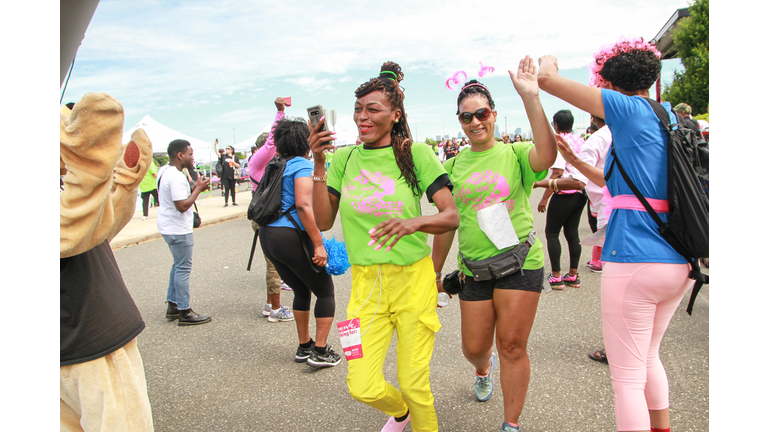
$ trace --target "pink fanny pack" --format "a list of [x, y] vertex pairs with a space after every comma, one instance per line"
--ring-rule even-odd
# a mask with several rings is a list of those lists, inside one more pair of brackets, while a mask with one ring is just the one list
[[[636, 196], [632, 195], [620, 195], [613, 198], [608, 191], [607, 187], [603, 187], [603, 202], [605, 205], [604, 214], [608, 219], [613, 209], [626, 209], [647, 212], [647, 210]], [[658, 213], [669, 213], [669, 204], [667, 200], [663, 200], [648, 198], [646, 198], [652, 209]]]

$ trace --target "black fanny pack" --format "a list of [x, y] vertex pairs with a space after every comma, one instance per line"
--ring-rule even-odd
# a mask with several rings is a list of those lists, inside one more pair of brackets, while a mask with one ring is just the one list
[[474, 281], [482, 281], [501, 278], [522, 270], [523, 265], [531, 246], [535, 243], [536, 237], [535, 231], [531, 230], [525, 241], [517, 245], [512, 249], [501, 254], [483, 260], [475, 261], [464, 258], [460, 251], [460, 256], [464, 266], [472, 273]]

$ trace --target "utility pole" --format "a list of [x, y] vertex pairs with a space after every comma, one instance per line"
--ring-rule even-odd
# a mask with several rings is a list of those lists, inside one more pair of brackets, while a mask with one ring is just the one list
[[508, 134], [507, 127], [507, 118], [506, 116], [504, 117], [505, 121], [505, 128], [504, 133], [507, 134]]
[[232, 128], [233, 134], [233, 147], [236, 143], [235, 138], [235, 128]]

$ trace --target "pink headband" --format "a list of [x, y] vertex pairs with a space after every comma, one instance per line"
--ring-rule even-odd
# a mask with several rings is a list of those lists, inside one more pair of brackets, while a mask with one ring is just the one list
[[634, 51], [650, 51], [660, 59], [662, 56], [661, 52], [653, 45], [640, 38], [628, 39], [623, 37], [613, 44], [605, 45], [594, 55], [594, 60], [590, 65], [591, 74], [590, 85], [602, 88], [607, 84], [600, 74], [600, 72], [607, 61], [622, 54]]
[[461, 92], [462, 92], [466, 89], [473, 86], [479, 86], [483, 88], [490, 94], [490, 90], [487, 87], [480, 83], [472, 83], [462, 88]]

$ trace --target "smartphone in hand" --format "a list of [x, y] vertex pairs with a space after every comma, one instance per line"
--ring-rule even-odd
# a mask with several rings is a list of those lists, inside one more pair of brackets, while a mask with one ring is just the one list
[[[324, 110], [321, 104], [307, 109], [307, 112], [313, 128], [320, 122], [320, 118], [324, 116]], [[327, 130], [327, 119], [325, 119], [323, 123], [318, 132], [322, 132]], [[332, 144], [332, 141], [326, 141], [322, 144]]]

